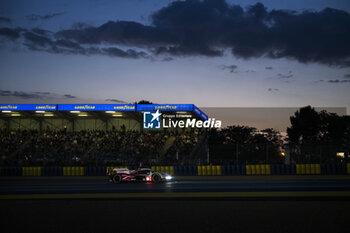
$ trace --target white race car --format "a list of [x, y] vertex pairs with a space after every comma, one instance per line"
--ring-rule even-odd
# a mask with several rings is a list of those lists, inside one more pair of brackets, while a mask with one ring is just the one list
[[156, 183], [169, 181], [173, 180], [173, 176], [169, 174], [165, 173], [157, 172], [151, 169], [147, 168], [142, 168], [135, 170], [130, 170], [126, 168], [115, 168], [111, 169], [108, 169], [108, 173], [109, 181], [114, 183], [129, 182], [149, 182]]

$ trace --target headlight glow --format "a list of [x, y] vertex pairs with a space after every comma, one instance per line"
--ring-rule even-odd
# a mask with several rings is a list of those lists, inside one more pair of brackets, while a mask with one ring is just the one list
[[171, 176], [166, 176], [165, 179], [168, 180], [172, 180], [174, 178]]

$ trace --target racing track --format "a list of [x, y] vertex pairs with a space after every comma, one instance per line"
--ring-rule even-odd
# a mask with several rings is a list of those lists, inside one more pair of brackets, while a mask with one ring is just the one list
[[247, 233], [274, 232], [278, 233], [347, 232], [350, 215], [350, 176], [279, 176], [251, 177], [178, 177], [177, 181], [165, 184], [109, 184], [104, 177], [0, 177], [0, 209], [1, 223], [0, 227], [2, 232], [72, 232], [76, 233], [115, 232], [165, 232], [169, 233], [186, 232], [230, 232]]
[[[147, 198], [152, 197], [157, 198], [170, 197], [168, 198], [187, 197], [273, 197], [279, 196], [296, 197], [307, 197], [311, 196], [326, 197], [338, 196], [345, 197], [350, 197], [350, 176], [258, 176], [254, 177], [244, 176], [239, 177], [177, 177], [175, 181], [166, 183], [155, 184], [149, 183], [129, 183], [115, 184], [109, 183], [105, 177], [2, 177], [0, 180], [0, 198], [13, 197], [17, 198], [22, 196], [31, 198], [50, 197], [49, 195], [43, 196], [42, 194], [61, 194], [54, 197], [69, 198]], [[32, 194], [41, 194], [35, 196]]]

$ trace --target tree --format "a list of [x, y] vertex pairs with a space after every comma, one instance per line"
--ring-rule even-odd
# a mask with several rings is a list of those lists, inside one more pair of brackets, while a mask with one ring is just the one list
[[211, 158], [219, 160], [224, 160], [229, 163], [258, 163], [277, 162], [281, 162], [280, 149], [282, 142], [278, 132], [277, 132], [272, 129], [266, 129], [258, 132], [256, 128], [245, 126], [230, 126], [219, 131], [220, 130], [213, 129], [209, 131], [209, 145]]
[[138, 102], [136, 103], [138, 104], [153, 104], [153, 103], [147, 100], [142, 100]]
[[348, 134], [349, 130], [350, 130], [348, 117], [344, 116], [339, 116], [334, 113], [329, 113], [325, 111], [318, 112], [310, 106], [299, 109], [294, 115], [290, 117], [291, 127], [287, 128], [288, 141], [292, 149], [292, 154], [297, 162], [314, 162], [331, 161], [336, 159], [336, 152], [348, 152], [350, 140]]

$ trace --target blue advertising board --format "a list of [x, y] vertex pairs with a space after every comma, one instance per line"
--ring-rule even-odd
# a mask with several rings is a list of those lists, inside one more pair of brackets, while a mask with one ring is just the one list
[[141, 105], [137, 105], [137, 111], [158, 111], [156, 110], [163, 111], [192, 111], [193, 109], [193, 105], [191, 104], [139, 104]]
[[59, 105], [53, 104], [0, 104], [0, 111], [62, 111], [158, 111], [190, 111], [195, 113], [204, 120], [208, 120], [208, 116], [196, 106], [192, 104], [143, 104], [137, 105], [137, 110], [135, 104], [57, 104]]
[[59, 104], [58, 106], [58, 110], [61, 111], [135, 111], [135, 105], [131, 104]]
[[202, 111], [197, 107], [194, 105], [193, 106], [193, 112], [194, 112], [200, 117], [204, 120], [208, 120], [208, 116]]
[[0, 104], [0, 111], [56, 111], [57, 109], [57, 105], [55, 104]]

